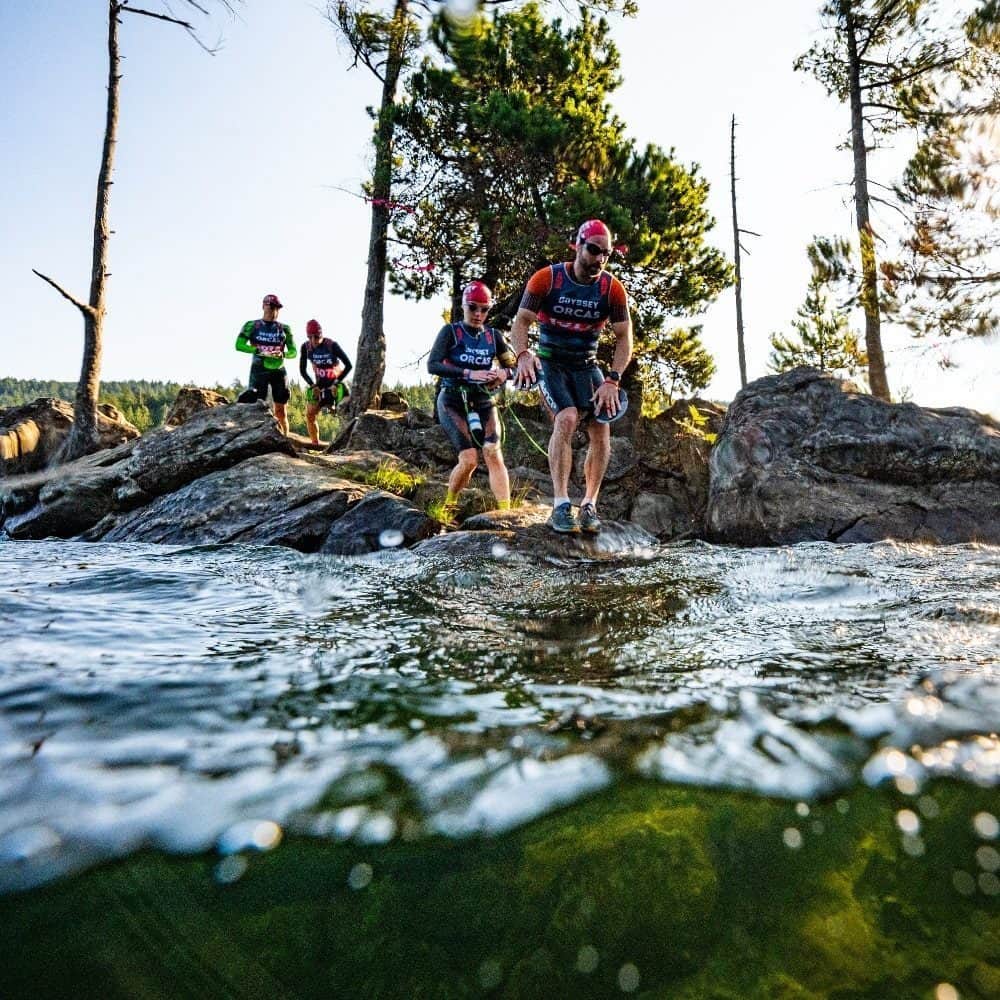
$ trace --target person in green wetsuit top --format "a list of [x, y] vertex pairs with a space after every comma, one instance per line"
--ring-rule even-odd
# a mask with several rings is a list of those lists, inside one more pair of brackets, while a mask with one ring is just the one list
[[287, 435], [289, 431], [286, 407], [290, 394], [287, 372], [283, 360], [297, 357], [297, 351], [290, 327], [278, 322], [278, 313], [283, 304], [275, 294], [266, 294], [262, 300], [263, 314], [261, 319], [249, 321], [243, 326], [236, 340], [236, 350], [254, 355], [250, 371], [249, 388], [238, 396], [237, 402], [266, 401], [269, 388], [274, 404], [274, 415], [283, 433]]

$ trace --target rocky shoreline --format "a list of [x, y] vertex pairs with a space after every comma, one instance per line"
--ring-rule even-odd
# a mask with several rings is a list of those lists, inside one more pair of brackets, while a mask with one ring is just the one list
[[[398, 399], [382, 401], [394, 408], [367, 412], [348, 426], [326, 451], [314, 451], [302, 438], [283, 436], [264, 403], [234, 405], [210, 390], [184, 389], [164, 426], [141, 436], [106, 413], [108, 448], [69, 464], [43, 469], [45, 454], [57, 447], [66, 404], [40, 400], [14, 411], [0, 411], [0, 509], [0, 530], [11, 539], [64, 538], [180, 544], [277, 544], [308, 552], [356, 555], [401, 545], [430, 553], [484, 554], [500, 550], [552, 558], [607, 559], [647, 551], [658, 543], [687, 538], [744, 545], [780, 545], [806, 541], [864, 542], [890, 538], [921, 543], [1000, 542], [1000, 423], [975, 411], [886, 404], [812, 368], [756, 380], [739, 394], [727, 410], [699, 400], [681, 402], [662, 414], [616, 425], [601, 507], [607, 528], [597, 539], [556, 536], [545, 528], [547, 466], [535, 443], [547, 441], [547, 425], [538, 409], [514, 403], [507, 409], [505, 451], [522, 504], [511, 512], [489, 511], [489, 492], [480, 486], [467, 492], [457, 525], [444, 526], [426, 511], [441, 495], [454, 457], [443, 431], [428, 415]], [[574, 484], [582, 480], [583, 448], [577, 450]], [[690, 406], [699, 414], [699, 427], [691, 427]]]

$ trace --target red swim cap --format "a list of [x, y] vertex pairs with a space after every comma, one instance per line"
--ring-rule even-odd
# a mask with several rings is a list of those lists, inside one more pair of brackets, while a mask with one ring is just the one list
[[577, 245], [581, 244], [596, 235], [603, 235], [607, 237], [610, 243], [614, 240], [609, 228], [602, 220], [594, 219], [583, 223], [579, 228], [576, 241]]
[[491, 289], [481, 281], [475, 280], [467, 284], [463, 290], [462, 300], [463, 304], [468, 304], [473, 302], [480, 304], [490, 305], [493, 299]]
[[310, 319], [306, 325], [306, 334], [309, 335], [322, 333], [322, 328], [319, 322], [315, 319]]

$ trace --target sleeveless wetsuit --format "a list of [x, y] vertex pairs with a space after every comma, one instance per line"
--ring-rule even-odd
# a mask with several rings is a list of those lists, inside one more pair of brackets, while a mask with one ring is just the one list
[[607, 323], [625, 322], [628, 318], [627, 296], [621, 283], [611, 274], [603, 271], [593, 283], [582, 284], [573, 279], [572, 263], [559, 263], [540, 269], [529, 279], [520, 306], [539, 316], [540, 333], [537, 354], [542, 364], [540, 387], [544, 401], [554, 414], [572, 406], [583, 413], [592, 412], [591, 396], [604, 379], [596, 363], [596, 354], [599, 337]]

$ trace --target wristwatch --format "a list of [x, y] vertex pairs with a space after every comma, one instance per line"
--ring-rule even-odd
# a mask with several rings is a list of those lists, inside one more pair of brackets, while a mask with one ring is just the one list
[[611, 381], [616, 383], [620, 383], [621, 378], [621, 374], [614, 370], [609, 370], [606, 376], [606, 380]]

